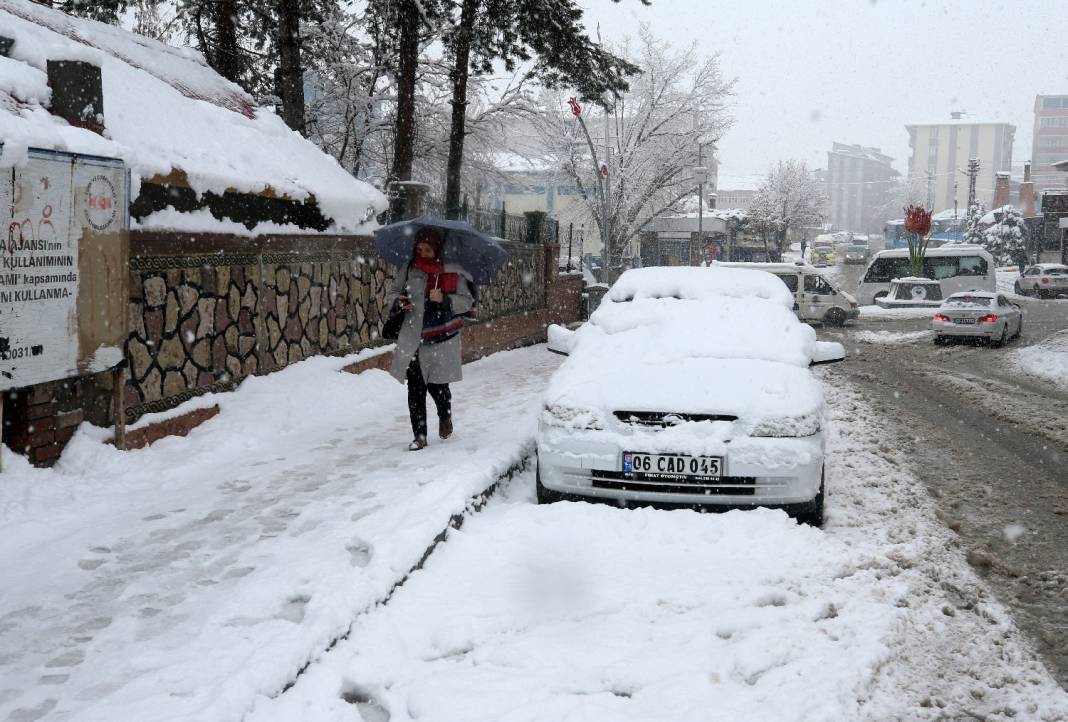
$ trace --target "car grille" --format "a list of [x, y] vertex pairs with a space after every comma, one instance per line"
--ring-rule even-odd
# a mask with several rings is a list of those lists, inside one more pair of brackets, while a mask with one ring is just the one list
[[622, 422], [634, 426], [661, 428], [672, 426], [684, 422], [725, 421], [731, 422], [736, 421], [738, 417], [733, 415], [713, 414], [695, 414], [652, 411], [632, 411], [620, 410], [614, 412], [615, 417]]
[[751, 495], [755, 493], [756, 477], [729, 476], [702, 481], [681, 477], [600, 470], [594, 470], [591, 476], [591, 484], [595, 488], [623, 491], [670, 493], [675, 494], [726, 495]]

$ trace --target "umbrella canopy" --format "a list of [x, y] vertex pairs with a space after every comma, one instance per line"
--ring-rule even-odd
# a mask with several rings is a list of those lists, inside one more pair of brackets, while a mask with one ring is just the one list
[[508, 254], [499, 242], [465, 222], [449, 220], [431, 216], [421, 217], [384, 226], [374, 232], [376, 249], [383, 259], [394, 265], [405, 266], [413, 260], [416, 233], [422, 228], [433, 228], [439, 230], [444, 240], [442, 253], [443, 261], [460, 265], [469, 273], [476, 284], [483, 285], [491, 283], [508, 259]]

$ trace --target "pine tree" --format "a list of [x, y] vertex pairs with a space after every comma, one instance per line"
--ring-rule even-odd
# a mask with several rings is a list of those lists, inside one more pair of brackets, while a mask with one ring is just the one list
[[985, 204], [977, 200], [970, 205], [966, 217], [966, 226], [964, 238], [964, 243], [979, 245], [984, 245], [984, 232], [981, 224], [981, 220], [986, 213], [986, 209]]
[[1026, 236], [1027, 231], [1022, 214], [1019, 210], [1010, 205], [997, 210], [998, 221], [985, 231], [982, 245], [990, 252], [998, 265], [1013, 265], [1025, 262], [1027, 257]]

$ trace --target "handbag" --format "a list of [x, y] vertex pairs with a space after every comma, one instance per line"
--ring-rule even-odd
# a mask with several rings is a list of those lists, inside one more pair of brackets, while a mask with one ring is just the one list
[[405, 311], [401, 306], [399, 300], [395, 300], [391, 307], [389, 314], [382, 328], [381, 337], [386, 340], [393, 341], [397, 340], [405, 317]]

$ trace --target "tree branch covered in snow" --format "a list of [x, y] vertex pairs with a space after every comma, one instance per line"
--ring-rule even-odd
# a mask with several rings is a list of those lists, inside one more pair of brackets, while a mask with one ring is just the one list
[[825, 216], [828, 201], [821, 183], [810, 173], [804, 160], [790, 159], [778, 163], [770, 168], [766, 177], [759, 187], [749, 208], [750, 226], [763, 236], [767, 250], [769, 238], [774, 237], [777, 243], [776, 252], [780, 255], [784, 251], [788, 231], [821, 223]]
[[[699, 143], [709, 144], [721, 137], [733, 123], [728, 103], [733, 94], [734, 80], [723, 78], [718, 54], [702, 58], [695, 44], [676, 52], [668, 42], [657, 39], [643, 24], [635, 48], [629, 40], [614, 51], [639, 67], [643, 73], [632, 80], [630, 89], [609, 105], [606, 113], [583, 109], [581, 122], [567, 110], [566, 95], [554, 92], [543, 93], [537, 128], [548, 164], [576, 185], [591, 218], [608, 242], [610, 255], [618, 259], [647, 224], [658, 215], [677, 209], [681, 200], [697, 190], [692, 168], [697, 165]], [[608, 167], [607, 179], [598, 171], [601, 163]]]

